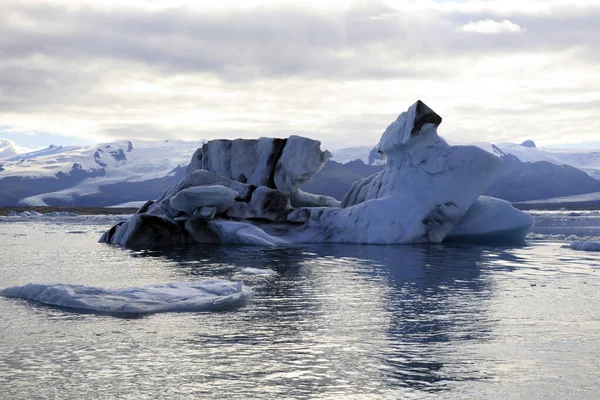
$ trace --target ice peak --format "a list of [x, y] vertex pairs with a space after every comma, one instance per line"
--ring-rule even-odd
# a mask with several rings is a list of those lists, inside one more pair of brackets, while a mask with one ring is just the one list
[[398, 161], [400, 165], [404, 162], [407, 151], [425, 147], [435, 147], [437, 148], [448, 147], [448, 144], [441, 138], [437, 135], [437, 128], [442, 121], [442, 118], [419, 99], [404, 112], [400, 114], [396, 120], [387, 127], [381, 138], [379, 143], [376, 147], [377, 152], [383, 155], [388, 162]]
[[378, 152], [385, 154], [389, 151], [399, 146], [408, 147], [419, 147], [436, 143], [441, 140], [437, 134], [437, 127], [442, 123], [442, 118], [424, 103], [420, 100], [411, 105], [406, 112], [401, 113], [395, 121], [389, 125], [383, 134], [377, 148]]
[[525, 141], [521, 143], [521, 146], [529, 148], [537, 148], [535, 142], [531, 140], [525, 140]]

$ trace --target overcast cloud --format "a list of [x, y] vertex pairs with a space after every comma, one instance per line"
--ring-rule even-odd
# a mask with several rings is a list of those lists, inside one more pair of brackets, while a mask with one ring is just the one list
[[248, 6], [174, 2], [148, 1], [126, 2], [53, 2], [0, 0], [0, 125], [23, 134], [42, 132], [76, 137], [89, 142], [117, 139], [183, 139], [305, 135], [320, 139], [330, 148], [375, 144], [388, 123], [417, 99], [421, 99], [445, 117], [440, 132], [453, 141], [521, 141], [530, 138], [543, 145], [598, 140], [600, 101], [600, 4], [595, 1], [472, 1], [450, 2], [418, 1], [359, 2], [351, 6], [311, 3], [291, 7], [287, 2], [256, 2]]

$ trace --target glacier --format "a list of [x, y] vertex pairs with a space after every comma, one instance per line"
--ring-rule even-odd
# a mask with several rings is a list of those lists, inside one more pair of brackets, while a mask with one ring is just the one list
[[248, 303], [252, 297], [252, 291], [244, 287], [241, 282], [233, 282], [221, 279], [208, 279], [198, 281], [152, 285], [117, 289], [113, 289], [81, 285], [65, 284], [38, 284], [30, 283], [23, 286], [16, 286], [7, 288], [0, 291], [0, 296], [24, 299], [52, 306], [83, 312], [101, 313], [126, 316], [170, 312], [185, 312], [222, 311], [241, 307]]
[[156, 201], [147, 203], [130, 220], [121, 222], [105, 232], [99, 241], [129, 247], [139, 247], [199, 243], [213, 243], [276, 246], [303, 243], [348, 243], [371, 244], [439, 243], [444, 240], [501, 239], [523, 240], [535, 222], [531, 215], [513, 208], [510, 203], [481, 195], [503, 162], [500, 158], [476, 146], [451, 146], [436, 132], [443, 119], [422, 101], [417, 101], [388, 126], [375, 149], [385, 161], [384, 170], [355, 183], [340, 203], [335, 199], [303, 192], [300, 187], [314, 176], [331, 156], [330, 152], [321, 150], [319, 141], [297, 136], [284, 139], [262, 138], [254, 140], [213, 140], [203, 144], [194, 154], [184, 179], [169, 189]]

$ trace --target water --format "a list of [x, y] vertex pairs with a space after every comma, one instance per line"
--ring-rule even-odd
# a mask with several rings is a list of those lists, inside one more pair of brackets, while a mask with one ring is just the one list
[[[76, 313], [19, 300], [0, 298], [0, 399], [60, 398], [177, 399], [199, 398], [222, 399], [396, 399], [401, 398], [582, 399], [599, 398], [600, 334], [600, 253], [579, 252], [561, 247], [562, 241], [537, 240], [513, 247], [452, 245], [396, 246], [325, 245], [270, 249], [243, 247], [198, 247], [160, 251], [130, 251], [96, 243], [100, 234], [114, 222], [109, 219], [72, 218], [47, 221], [38, 220], [0, 221], [0, 288], [28, 283], [64, 282], [107, 287], [121, 287], [212, 278], [242, 280], [256, 292], [253, 302], [242, 309], [215, 313], [171, 313], [132, 318]], [[551, 215], [538, 215], [540, 230], [581, 225], [587, 234], [600, 236], [600, 225], [589, 222], [594, 216]], [[249, 276], [236, 273], [247, 267], [272, 269], [278, 273], [268, 276]]]

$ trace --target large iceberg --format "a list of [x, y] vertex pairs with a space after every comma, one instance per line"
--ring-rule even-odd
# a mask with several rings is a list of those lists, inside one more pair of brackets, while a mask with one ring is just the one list
[[104, 234], [99, 241], [132, 247], [197, 243], [218, 243], [264, 245], [282, 245], [296, 243], [353, 243], [376, 244], [439, 243], [448, 237], [456, 240], [478, 238], [523, 239], [534, 223], [531, 215], [517, 210], [502, 200], [481, 196], [502, 163], [501, 159], [475, 146], [450, 146], [436, 133], [442, 118], [421, 101], [417, 101], [385, 130], [376, 149], [386, 162], [384, 171], [356, 182], [341, 202], [329, 197], [302, 192], [299, 188], [322, 168], [332, 154], [320, 149], [320, 142], [296, 136], [285, 139], [262, 138], [257, 140], [213, 140], [203, 145], [194, 155], [182, 182], [170, 188], [155, 202], [146, 203], [130, 220], [116, 225]]
[[241, 282], [235, 282], [219, 279], [209, 279], [200, 281], [164, 284], [116, 289], [111, 289], [81, 285], [59, 284], [27, 284], [23, 286], [10, 287], [0, 291], [0, 296], [19, 298], [76, 311], [106, 313], [117, 315], [136, 315], [167, 312], [221, 311], [240, 307], [246, 304], [251, 298], [252, 292], [244, 287]]

